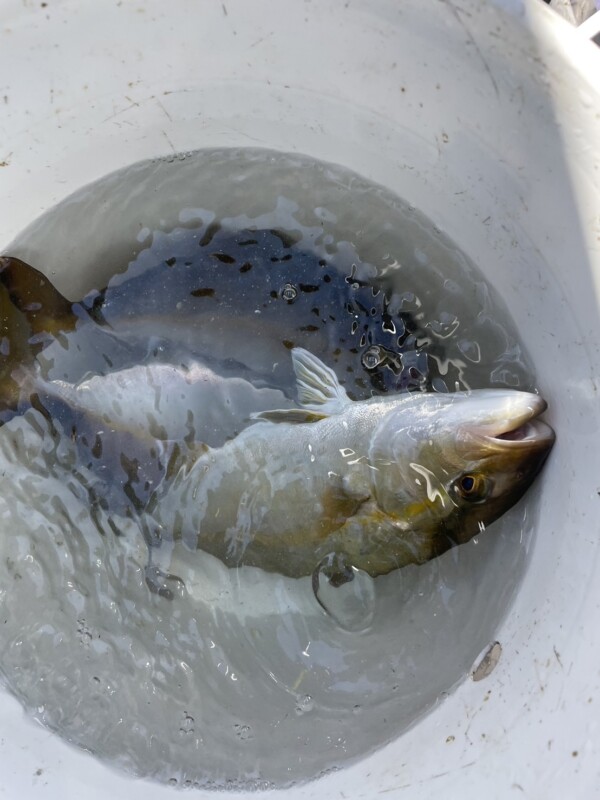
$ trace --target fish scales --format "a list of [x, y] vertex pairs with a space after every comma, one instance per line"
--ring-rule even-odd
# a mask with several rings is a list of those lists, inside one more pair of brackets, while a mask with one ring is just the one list
[[[189, 469], [182, 470], [159, 504], [157, 514], [161, 526], [167, 529], [176, 509], [178, 522], [173, 534], [182, 538], [188, 547], [207, 550], [232, 566], [241, 563], [272, 568], [290, 575], [310, 574], [320, 556], [336, 549], [338, 537], [343, 536], [343, 527], [371, 497], [368, 453], [370, 439], [378, 417], [386, 411], [381, 403], [366, 419], [360, 407], [350, 407], [345, 413], [310, 423], [299, 424], [262, 422], [247, 428], [234, 440], [218, 450], [205, 452]], [[287, 551], [289, 558], [281, 557]]]

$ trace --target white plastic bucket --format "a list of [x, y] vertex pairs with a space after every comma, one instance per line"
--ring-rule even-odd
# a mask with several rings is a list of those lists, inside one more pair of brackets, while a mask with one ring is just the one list
[[[507, 303], [535, 362], [559, 440], [544, 474], [539, 530], [530, 564], [511, 612], [497, 633], [503, 654], [493, 674], [483, 682], [467, 681], [413, 729], [371, 757], [313, 783], [268, 795], [273, 798], [461, 797], [589, 798], [600, 795], [599, 668], [600, 568], [598, 564], [600, 493], [599, 422], [600, 332], [600, 51], [540, 3], [504, 2], [510, 13], [482, 0], [292, 0], [247, 0], [114, 3], [74, 0], [34, 3], [4, 0], [0, 15], [0, 251], [33, 219], [78, 188], [111, 171], [144, 158], [212, 146], [261, 146], [303, 153], [346, 166], [386, 186], [424, 212], [480, 266]], [[157, 799], [172, 797], [173, 789], [123, 777], [29, 721], [11, 696], [0, 694], [0, 786], [8, 797]], [[63, 267], [75, 268], [76, 254]]]

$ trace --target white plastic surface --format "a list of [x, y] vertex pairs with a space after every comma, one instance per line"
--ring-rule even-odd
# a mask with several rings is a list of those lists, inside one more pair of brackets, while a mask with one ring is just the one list
[[[483, 270], [507, 302], [534, 359], [559, 439], [543, 477], [543, 507], [533, 557], [512, 611], [496, 634], [503, 651], [496, 669], [480, 683], [469, 680], [411, 731], [367, 760], [294, 790], [270, 793], [268, 798], [462, 798], [592, 798], [600, 796], [600, 566], [598, 562], [600, 539], [600, 401], [600, 52], [540, 3], [503, 2], [515, 15], [478, 0], [223, 0], [186, 0], [130, 2], [4, 0], [0, 9], [0, 251], [33, 218], [81, 186], [132, 161], [205, 146], [250, 145], [298, 151], [347, 166], [392, 189], [435, 221]], [[0, 796], [55, 799], [120, 797], [156, 800], [172, 797], [174, 790], [122, 777], [27, 720], [14, 700], [0, 694]]]

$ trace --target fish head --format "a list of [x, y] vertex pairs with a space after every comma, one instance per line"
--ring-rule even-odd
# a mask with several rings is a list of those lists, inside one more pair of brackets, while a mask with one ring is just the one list
[[421, 534], [423, 552], [417, 560], [423, 561], [440, 554], [453, 545], [466, 542], [514, 505], [529, 487], [551, 450], [555, 438], [554, 431], [538, 417], [546, 408], [546, 402], [536, 394], [510, 390], [491, 389], [449, 394], [426, 394], [414, 395], [402, 401], [383, 418], [373, 436], [370, 453], [376, 502], [380, 510], [403, 530]]

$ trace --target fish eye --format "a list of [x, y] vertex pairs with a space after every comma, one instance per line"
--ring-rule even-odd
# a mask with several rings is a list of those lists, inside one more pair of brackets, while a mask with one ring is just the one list
[[475, 477], [471, 475], [464, 475], [461, 479], [460, 485], [462, 490], [466, 493], [470, 492], [474, 489], [475, 485]]
[[463, 499], [471, 501], [476, 501], [484, 499], [488, 492], [488, 483], [483, 475], [475, 473], [465, 473], [456, 480], [455, 487], [457, 492]]

